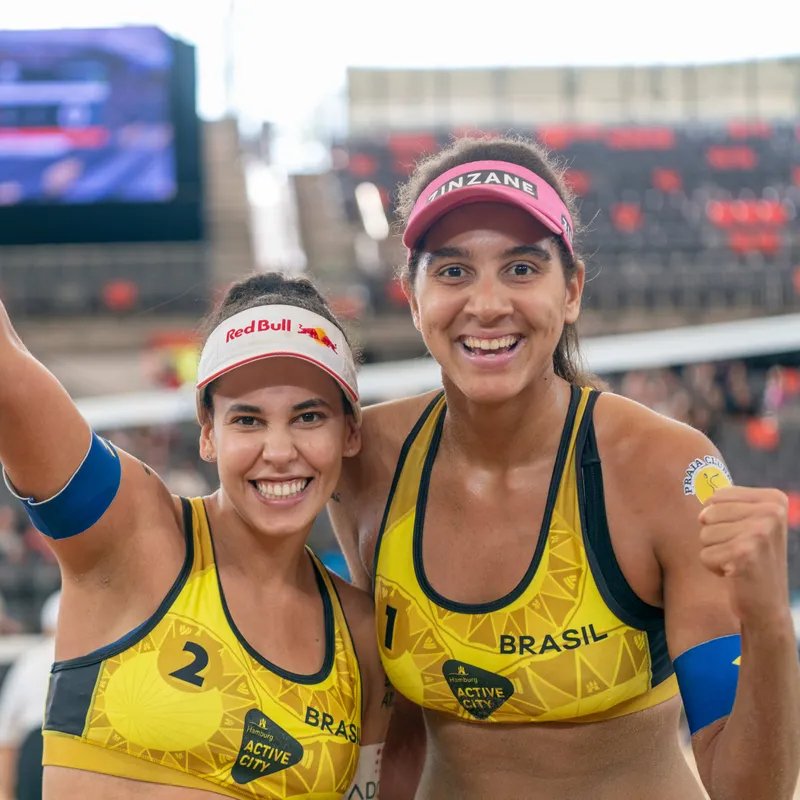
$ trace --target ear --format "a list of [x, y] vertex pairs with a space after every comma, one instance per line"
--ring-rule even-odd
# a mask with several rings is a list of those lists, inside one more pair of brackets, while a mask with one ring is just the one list
[[578, 259], [576, 263], [576, 269], [573, 275], [566, 283], [566, 292], [565, 323], [575, 323], [580, 313], [582, 296], [585, 282], [585, 265], [583, 261]]
[[199, 442], [199, 450], [201, 458], [208, 462], [215, 462], [217, 457], [216, 446], [213, 427], [213, 421], [207, 417], [202, 421]]
[[411, 282], [407, 273], [401, 277], [401, 285], [404, 293], [408, 301], [412, 316], [412, 320], [415, 328], [420, 332], [419, 311], [419, 307], [412, 283]]
[[361, 429], [356, 423], [354, 417], [350, 414], [345, 414], [345, 438], [343, 452], [343, 457], [351, 457], [356, 455], [360, 452], [361, 446]]

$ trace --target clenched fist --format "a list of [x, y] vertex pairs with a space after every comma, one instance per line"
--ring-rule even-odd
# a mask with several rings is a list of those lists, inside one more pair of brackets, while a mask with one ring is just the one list
[[788, 499], [784, 493], [776, 489], [727, 486], [716, 491], [708, 499], [699, 515], [702, 563], [711, 571], [727, 579], [734, 613], [744, 622], [768, 621], [774, 617], [788, 613], [787, 513]]

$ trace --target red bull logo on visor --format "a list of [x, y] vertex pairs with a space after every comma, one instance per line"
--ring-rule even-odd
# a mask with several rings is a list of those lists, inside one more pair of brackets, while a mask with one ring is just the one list
[[297, 333], [307, 335], [320, 344], [325, 346], [337, 353], [337, 346], [330, 338], [324, 328], [318, 327], [307, 327], [299, 324]]
[[277, 322], [271, 322], [269, 319], [263, 319], [253, 320], [244, 327], [231, 328], [226, 331], [225, 338], [226, 343], [245, 335], [251, 334], [256, 331], [261, 332], [270, 330], [292, 332], [292, 322], [289, 318], [284, 318]]

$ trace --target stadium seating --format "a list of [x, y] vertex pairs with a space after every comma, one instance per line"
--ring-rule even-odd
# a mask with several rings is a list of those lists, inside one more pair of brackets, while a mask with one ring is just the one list
[[[738, 308], [746, 312], [773, 313], [800, 307], [800, 299], [794, 277], [800, 258], [800, 230], [797, 225], [797, 207], [800, 200], [800, 129], [793, 124], [732, 123], [716, 125], [652, 126], [560, 126], [516, 131], [536, 137], [563, 161], [567, 181], [576, 194], [584, 230], [579, 242], [590, 268], [602, 276], [587, 292], [587, 308], [596, 310], [672, 308], [683, 311]], [[352, 224], [359, 225], [354, 199], [355, 186], [364, 181], [375, 182], [385, 200], [386, 213], [391, 219], [393, 194], [418, 158], [448, 142], [453, 131], [392, 134], [336, 143], [334, 165]]]

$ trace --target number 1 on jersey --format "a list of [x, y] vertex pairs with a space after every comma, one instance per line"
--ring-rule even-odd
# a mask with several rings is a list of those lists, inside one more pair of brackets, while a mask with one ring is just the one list
[[387, 619], [384, 640], [384, 645], [385, 649], [389, 650], [392, 648], [395, 623], [397, 613], [397, 609], [387, 604], [385, 610]]

